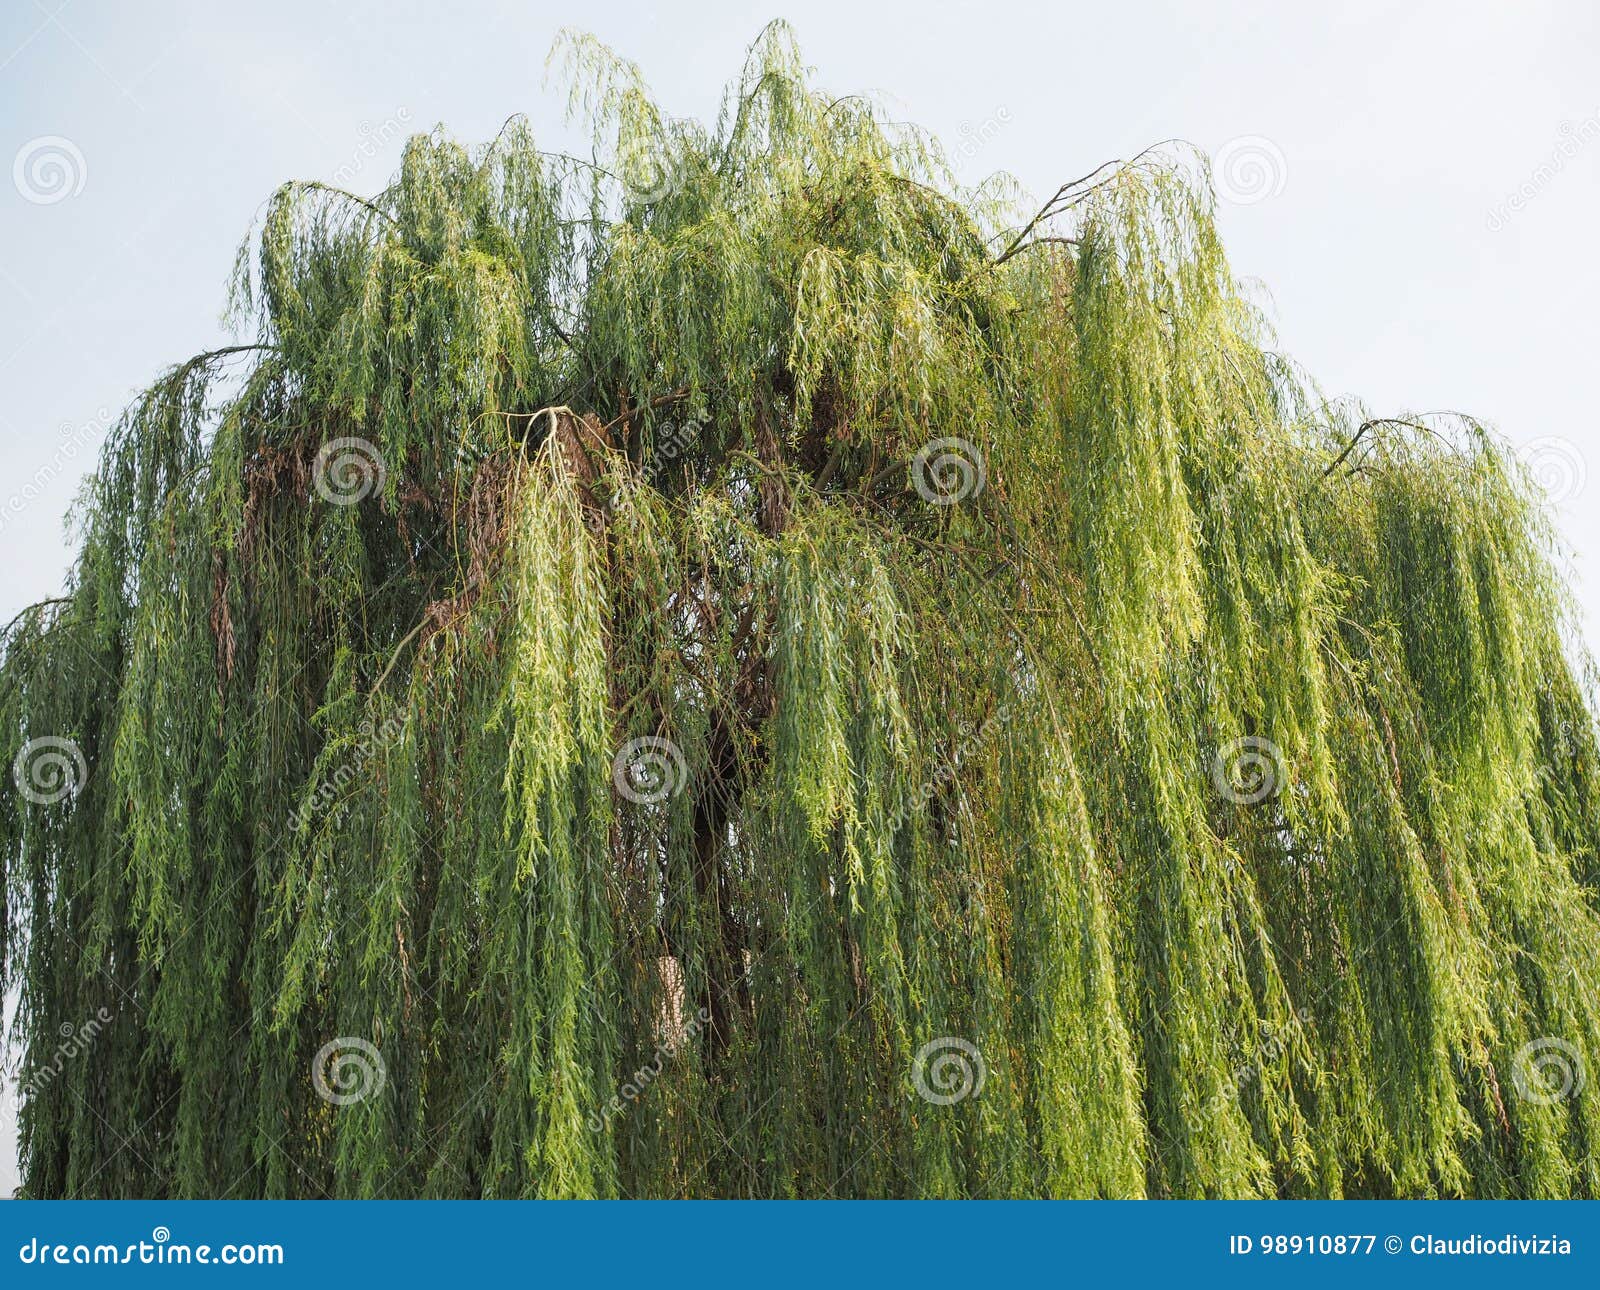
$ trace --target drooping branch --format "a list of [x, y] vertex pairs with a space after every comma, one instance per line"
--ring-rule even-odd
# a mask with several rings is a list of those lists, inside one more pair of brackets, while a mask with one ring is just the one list
[[1355, 449], [1369, 430], [1385, 426], [1400, 426], [1418, 430], [1433, 435], [1437, 435], [1437, 431], [1418, 422], [1401, 418], [1373, 418], [1365, 421], [1360, 425], [1347, 444], [1322, 472], [1324, 477], [1330, 476], [1339, 468]]
[[[1128, 160], [1115, 159], [1102, 163], [1089, 172], [1062, 185], [1036, 212], [1009, 241], [1005, 247], [992, 261], [993, 266], [1001, 265], [1032, 243], [1027, 239], [1039, 225], [1060, 215], [1084, 202], [1105, 185], [1114, 181], [1117, 168], [1136, 166], [1159, 149], [1181, 141], [1168, 139], [1149, 146]], [[1061, 241], [1076, 245], [1076, 239], [1045, 238], [1034, 241]], [[1114, 171], [1111, 175], [1100, 178], [1107, 169]]]

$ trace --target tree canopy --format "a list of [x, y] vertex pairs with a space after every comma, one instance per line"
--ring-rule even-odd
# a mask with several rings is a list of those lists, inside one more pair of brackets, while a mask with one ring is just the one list
[[17, 991], [26, 1196], [1556, 1196], [1600, 1193], [1600, 996], [1600, 780], [1589, 679], [1543, 498], [1497, 436], [1467, 416], [1380, 415], [1323, 393], [1284, 355], [1223, 256], [1205, 157], [1173, 143], [1066, 184], [1041, 208], [1004, 180], [964, 189], [934, 140], [863, 99], [821, 93], [782, 24], [761, 33], [713, 125], [666, 116], [631, 63], [574, 34], [552, 56], [594, 155], [543, 152], [520, 117], [476, 151], [437, 131], [410, 139], [394, 182], [368, 198], [303, 181], [273, 193], [239, 255], [231, 298], [240, 343], [167, 370], [121, 417], [75, 514], [79, 549], [64, 597], [27, 610], [5, 632], [0, 717], [16, 761], [3, 787], [3, 984]]

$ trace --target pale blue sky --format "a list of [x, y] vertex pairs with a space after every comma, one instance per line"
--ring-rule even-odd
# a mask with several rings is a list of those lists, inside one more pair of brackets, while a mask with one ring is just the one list
[[[1380, 413], [1455, 407], [1494, 421], [1561, 491], [1560, 523], [1576, 554], [1588, 641], [1600, 645], [1600, 414], [1585, 394], [1600, 356], [1600, 261], [1590, 245], [1600, 217], [1600, 9], [1590, 0], [1400, 4], [935, 3], [669, 4], [276, 0], [270, 6], [174, 0], [8, 0], [0, 9], [0, 164], [0, 322], [0, 622], [59, 586], [68, 558], [60, 524], [105, 423], [160, 368], [219, 342], [224, 283], [237, 245], [259, 204], [283, 178], [331, 179], [343, 169], [358, 192], [383, 187], [406, 129], [442, 124], [463, 141], [486, 141], [512, 112], [527, 112], [538, 135], [561, 138], [562, 101], [544, 86], [543, 61], [558, 27], [584, 26], [636, 61], [674, 115], [710, 115], [747, 42], [771, 16], [787, 16], [827, 88], [880, 91], [893, 112], [942, 134], [968, 179], [1007, 169], [1041, 196], [1100, 162], [1173, 135], [1244, 160], [1266, 157], [1270, 183], [1238, 169], [1239, 201], [1221, 205], [1234, 267], [1267, 285], [1284, 345], [1332, 391], [1361, 395]], [[0, 1191], [14, 1186], [10, 1101], [0, 1108]]]

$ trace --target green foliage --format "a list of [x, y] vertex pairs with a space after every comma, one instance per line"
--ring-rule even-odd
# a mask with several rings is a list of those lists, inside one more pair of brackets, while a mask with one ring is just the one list
[[[1600, 1193], [1600, 1052], [1600, 772], [1586, 676], [1540, 502], [1501, 444], [1471, 420], [1379, 420], [1325, 399], [1278, 356], [1224, 262], [1203, 161], [1170, 147], [1064, 188], [1039, 221], [994, 190], [959, 189], [931, 139], [813, 88], [784, 27], [759, 38], [714, 128], [666, 118], [632, 67], [583, 37], [558, 48], [594, 157], [545, 154], [519, 119], [477, 153], [436, 134], [410, 140], [396, 181], [368, 201], [312, 183], [280, 188], [238, 260], [233, 305], [249, 342], [174, 368], [123, 416], [80, 508], [81, 550], [65, 597], [24, 613], [4, 638], [0, 721], [18, 746], [69, 739], [84, 761], [72, 794], [44, 801], [23, 767], [4, 787], [4, 986], [21, 991], [17, 1035], [29, 1090], [20, 1121], [28, 1196], [929, 1196], [1586, 1195]], [[63, 1062], [61, 1026], [112, 1018]]]

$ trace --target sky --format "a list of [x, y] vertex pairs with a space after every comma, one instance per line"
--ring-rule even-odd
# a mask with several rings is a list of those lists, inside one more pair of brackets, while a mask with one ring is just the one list
[[[1066, 179], [1175, 135], [1213, 156], [1222, 226], [1235, 272], [1261, 282], [1282, 344], [1332, 393], [1360, 396], [1377, 416], [1459, 409], [1495, 424], [1550, 490], [1590, 648], [1600, 646], [1600, 413], [1587, 395], [1600, 359], [1600, 256], [1582, 250], [1600, 226], [1600, 11], [1592, 0], [1378, 4], [952, 3], [648, 4], [279, 0], [269, 5], [171, 0], [6, 0], [0, 7], [0, 168], [0, 297], [0, 622], [60, 588], [71, 557], [62, 522], [115, 414], [165, 366], [227, 341], [220, 320], [232, 258], [266, 197], [286, 178], [331, 180], [364, 194], [383, 188], [411, 131], [441, 126], [465, 143], [487, 142], [512, 113], [525, 113], [545, 147], [570, 147], [559, 86], [545, 85], [544, 58], [561, 26], [582, 26], [634, 61], [672, 115], [711, 117], [750, 40], [771, 17], [787, 18], [825, 89], [878, 92], [888, 112], [938, 133], [967, 182], [1004, 170], [1042, 200]], [[0, 1195], [16, 1186], [10, 1087], [0, 1099]]]

